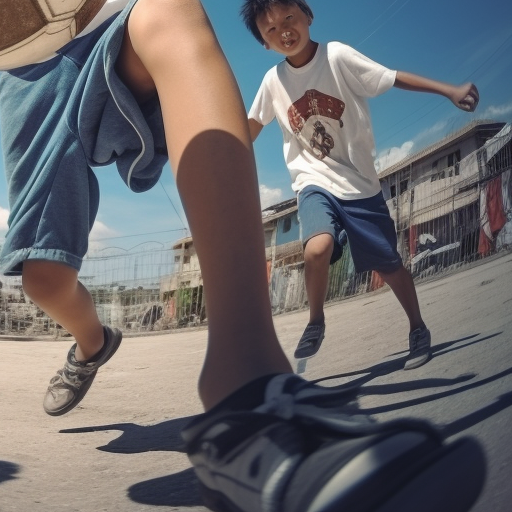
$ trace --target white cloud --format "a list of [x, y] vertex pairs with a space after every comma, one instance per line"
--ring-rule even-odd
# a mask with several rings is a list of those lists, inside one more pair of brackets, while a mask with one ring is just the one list
[[276, 204], [282, 201], [282, 194], [283, 196], [282, 190], [278, 188], [272, 189], [263, 184], [259, 186], [261, 206], [263, 210], [268, 207]]
[[[105, 246], [101, 239], [118, 236], [117, 232], [103, 223], [99, 221], [95, 221], [93, 228], [90, 235], [90, 248], [95, 249], [101, 248]], [[0, 206], [0, 237], [4, 236], [8, 228], [7, 222], [10, 211]]]
[[5, 209], [0, 206], [0, 234], [4, 234], [5, 231], [7, 231], [8, 227], [7, 223], [9, 215], [9, 210]]
[[434, 141], [436, 141], [443, 137], [444, 137], [449, 122], [448, 118], [444, 120], [441, 120], [419, 133], [414, 139], [416, 145], [421, 147], [423, 143], [430, 144]]
[[486, 108], [484, 112], [479, 115], [483, 118], [496, 119], [501, 119], [504, 117], [509, 116], [512, 112], [512, 102], [507, 104], [496, 106], [492, 105]]
[[98, 239], [118, 236], [120, 235], [116, 231], [100, 221], [96, 220], [93, 226], [90, 236], [91, 239]]
[[113, 237], [119, 236], [119, 233], [105, 224], [100, 221], [96, 220], [91, 231], [89, 238], [89, 251], [93, 251], [101, 249], [109, 245], [111, 245], [108, 240], [103, 240]]
[[406, 141], [399, 147], [394, 147], [384, 150], [379, 153], [375, 162], [376, 168], [378, 173], [382, 171], [405, 158], [410, 155], [414, 146], [415, 145], [413, 141]]

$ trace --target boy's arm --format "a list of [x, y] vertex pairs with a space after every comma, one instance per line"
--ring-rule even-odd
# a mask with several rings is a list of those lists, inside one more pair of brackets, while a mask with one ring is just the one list
[[394, 86], [398, 88], [412, 91], [433, 93], [443, 95], [449, 99], [459, 108], [468, 112], [472, 112], [476, 109], [479, 99], [479, 93], [477, 88], [473, 83], [468, 83], [458, 86], [441, 82], [416, 75], [408, 72], [398, 71], [395, 80]]
[[248, 121], [250, 134], [252, 142], [254, 142], [260, 133], [264, 126], [254, 119], [250, 118], [249, 118]]

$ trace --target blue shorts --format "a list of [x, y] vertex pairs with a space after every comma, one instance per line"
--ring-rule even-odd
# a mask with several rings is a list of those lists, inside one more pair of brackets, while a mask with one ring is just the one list
[[115, 162], [122, 179], [135, 193], [147, 190], [157, 182], [167, 159], [162, 117], [157, 97], [141, 106], [116, 74], [115, 65], [123, 40], [126, 22], [136, 0], [132, 0], [128, 6], [92, 32], [69, 43], [52, 60], [0, 73], [0, 127], [7, 182], [10, 213], [8, 231], [0, 255], [0, 272], [9, 275], [20, 274], [24, 260], [39, 259], [60, 262], [79, 270], [88, 246], [88, 236], [94, 222], [99, 203], [98, 182], [91, 167], [103, 166]]
[[298, 212], [301, 229], [301, 239], [304, 245], [314, 236], [325, 233], [330, 234], [334, 240], [334, 246], [331, 263], [335, 262], [341, 257], [344, 243], [348, 239], [352, 258], [357, 272], [374, 270], [389, 273], [398, 270], [402, 264], [402, 259], [397, 250], [397, 239], [395, 227], [382, 193], [366, 199], [354, 200], [341, 200], [322, 188], [315, 186], [307, 186], [298, 195]]

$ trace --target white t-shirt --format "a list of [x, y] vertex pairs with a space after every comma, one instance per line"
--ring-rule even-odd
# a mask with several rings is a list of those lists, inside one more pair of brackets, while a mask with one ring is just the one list
[[317, 185], [327, 190], [340, 199], [361, 199], [374, 196], [381, 190], [374, 164], [375, 149], [367, 98], [382, 94], [394, 85], [396, 72], [376, 63], [347, 45], [337, 42], [320, 44], [312, 61], [300, 68], [295, 68], [284, 61], [267, 72], [249, 112], [248, 116], [265, 126], [276, 118], [283, 132], [284, 144], [284, 157], [292, 178], [292, 188], [296, 193], [308, 185]]

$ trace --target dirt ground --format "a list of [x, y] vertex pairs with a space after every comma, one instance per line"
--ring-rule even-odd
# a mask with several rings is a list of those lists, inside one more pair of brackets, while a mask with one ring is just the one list
[[[207, 345], [205, 329], [178, 333], [126, 338], [115, 357], [99, 371], [96, 381], [82, 403], [67, 415], [55, 418], [45, 415], [41, 402], [50, 377], [62, 364], [71, 341], [16, 341], [0, 338], [0, 512], [91, 512], [204, 511], [191, 466], [184, 452], [179, 430], [202, 409], [195, 388]], [[473, 511], [478, 512], [509, 512], [512, 495], [512, 438], [510, 432], [512, 417], [512, 255], [507, 255], [465, 271], [417, 287], [424, 316], [433, 334], [434, 357], [427, 365], [407, 373], [401, 370], [407, 344], [408, 323], [389, 289], [329, 305], [326, 310], [327, 328], [326, 339], [318, 355], [307, 363], [303, 376], [329, 386], [355, 380], [361, 385], [360, 406], [364, 411], [381, 419], [408, 416], [427, 418], [438, 426], [449, 441], [468, 434], [480, 440], [488, 456], [488, 475], [486, 487]], [[275, 317], [275, 324], [283, 347], [290, 358], [308, 318], [306, 310]]]

